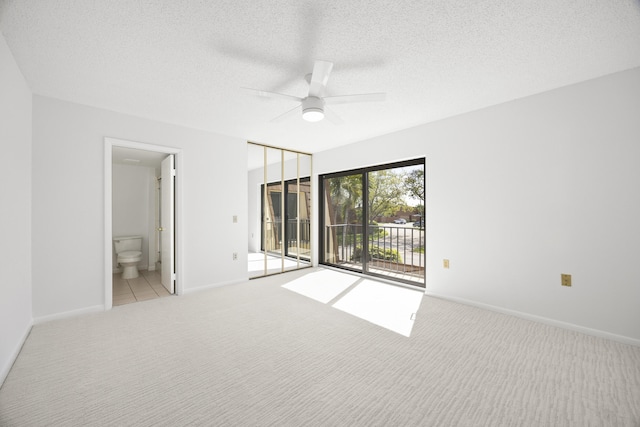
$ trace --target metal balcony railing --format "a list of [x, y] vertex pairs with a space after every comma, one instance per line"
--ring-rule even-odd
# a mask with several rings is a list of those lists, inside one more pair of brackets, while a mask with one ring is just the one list
[[359, 224], [339, 224], [325, 227], [324, 243], [325, 253], [325, 262], [332, 264], [358, 269], [362, 269], [366, 262], [368, 272], [390, 276], [394, 276], [407, 280], [424, 284], [425, 258], [424, 253], [425, 243], [424, 228], [420, 228], [409, 225], [372, 225], [368, 227], [367, 245], [364, 245], [364, 239], [363, 226]]
[[[297, 254], [304, 258], [309, 258], [310, 250], [311, 225], [309, 219], [300, 219], [300, 225], [298, 230], [298, 219], [288, 219], [286, 223], [285, 237], [286, 241], [286, 252], [288, 256], [296, 257]], [[281, 232], [282, 222], [280, 218], [276, 218], [276, 220], [268, 223], [272, 228], [271, 232], [267, 234], [267, 251], [281, 251], [281, 241], [282, 237]]]

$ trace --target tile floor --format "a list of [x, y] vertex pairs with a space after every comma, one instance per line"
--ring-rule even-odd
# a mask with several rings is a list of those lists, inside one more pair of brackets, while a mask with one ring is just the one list
[[113, 300], [112, 305], [116, 306], [152, 299], [158, 298], [170, 295], [161, 283], [160, 271], [155, 270], [153, 271], [141, 270], [138, 278], [126, 280], [121, 278], [121, 273], [113, 274]]

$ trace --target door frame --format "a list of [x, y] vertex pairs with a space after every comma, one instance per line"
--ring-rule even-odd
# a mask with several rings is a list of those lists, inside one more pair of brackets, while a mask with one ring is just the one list
[[183, 168], [182, 149], [178, 148], [151, 144], [109, 137], [104, 137], [104, 144], [104, 245], [104, 304], [105, 310], [111, 309], [113, 301], [112, 288], [113, 265], [112, 238], [112, 151], [113, 147], [120, 147], [137, 149], [174, 155], [175, 178], [174, 199], [175, 214], [174, 219], [175, 234], [174, 247], [175, 258], [174, 263], [176, 271], [175, 290], [176, 295], [182, 295], [184, 291], [183, 286], [183, 245], [182, 208], [183, 204], [182, 195], [182, 174]]
[[[349, 176], [361, 176], [363, 210], [361, 223], [362, 229], [362, 251], [366, 254], [369, 249], [368, 203], [369, 191], [369, 173], [379, 171], [388, 170], [410, 166], [422, 165], [424, 171], [423, 180], [423, 187], [426, 195], [426, 157], [421, 157], [413, 159], [335, 172], [331, 172], [318, 175], [318, 208], [319, 212], [318, 229], [318, 264], [350, 271], [367, 276], [372, 276], [382, 279], [391, 280], [403, 285], [407, 285], [422, 290], [426, 289], [426, 252], [421, 255], [424, 268], [421, 285], [411, 281], [369, 271], [369, 262], [365, 259], [360, 270], [346, 266], [325, 262], [325, 238], [324, 234], [326, 207], [325, 188], [325, 178], [331, 178]], [[421, 218], [425, 221], [426, 205], [425, 198]], [[424, 228], [424, 246], [426, 247], [427, 232]]]

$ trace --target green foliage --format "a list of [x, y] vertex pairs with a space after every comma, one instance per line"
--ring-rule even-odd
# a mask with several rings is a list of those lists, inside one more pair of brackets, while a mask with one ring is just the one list
[[[361, 244], [363, 236], [361, 232], [361, 227], [353, 226], [347, 226], [347, 233], [343, 232], [343, 227], [337, 227], [338, 230], [337, 235], [337, 240], [339, 245], [344, 245]], [[372, 221], [369, 226], [368, 233], [371, 240], [384, 238], [389, 234], [374, 221]]]
[[402, 185], [402, 176], [397, 173], [393, 170], [382, 170], [378, 171], [369, 172], [368, 177], [369, 186], [368, 187], [368, 207], [370, 220], [383, 216], [392, 216], [404, 203], [403, 197], [404, 193]]
[[[420, 168], [407, 171], [392, 169], [381, 170], [368, 172], [366, 180], [368, 184], [367, 192], [368, 196], [367, 203], [368, 218], [369, 223], [378, 218], [395, 216], [398, 211], [410, 212], [423, 215], [425, 194], [424, 185], [424, 168]], [[355, 174], [330, 178], [325, 182], [329, 207], [329, 223], [335, 225], [361, 223], [365, 222], [362, 217], [364, 209], [363, 204], [363, 174]], [[411, 200], [413, 205], [417, 202], [419, 206], [409, 206], [406, 200]]]
[[425, 197], [424, 178], [424, 168], [412, 170], [405, 175], [403, 185], [406, 192], [409, 196], [415, 199], [419, 200], [421, 205], [424, 206]]
[[[383, 248], [379, 246], [373, 245], [369, 245], [369, 255], [367, 261], [373, 259], [389, 261], [400, 263], [402, 263], [402, 259], [399, 253], [396, 249], [388, 248]], [[351, 258], [352, 261], [361, 261], [363, 251], [361, 246], [357, 246], [355, 249]]]
[[332, 224], [348, 224], [361, 221], [362, 191], [362, 179], [360, 175], [352, 175], [332, 178], [328, 180], [330, 197], [330, 203], [333, 208], [333, 213]]
[[376, 221], [370, 221], [368, 230], [369, 238], [372, 239], [376, 239], [385, 237], [388, 233], [383, 230], [385, 229], [381, 229]]

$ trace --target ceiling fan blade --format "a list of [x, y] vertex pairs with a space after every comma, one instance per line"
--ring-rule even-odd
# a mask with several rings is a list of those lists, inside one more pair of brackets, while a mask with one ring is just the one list
[[324, 110], [325, 117], [327, 120], [335, 125], [340, 125], [344, 123], [342, 119], [335, 113], [331, 110], [325, 107]]
[[326, 61], [316, 60], [310, 81], [309, 96], [322, 97], [324, 93], [328, 80], [330, 74], [333, 66], [333, 63]]
[[276, 98], [290, 100], [298, 102], [302, 102], [302, 98], [290, 95], [280, 93], [261, 90], [243, 87], [241, 89], [250, 93], [261, 97], [272, 98]]
[[281, 122], [291, 117], [300, 115], [301, 113], [301, 105], [299, 105], [276, 117], [269, 122], [277, 123]]
[[323, 98], [326, 104], [333, 104], [331, 105], [348, 103], [365, 102], [371, 102], [384, 101], [386, 98], [386, 93], [371, 93], [367, 94], [361, 94], [347, 95], [335, 96], [327, 97]]

